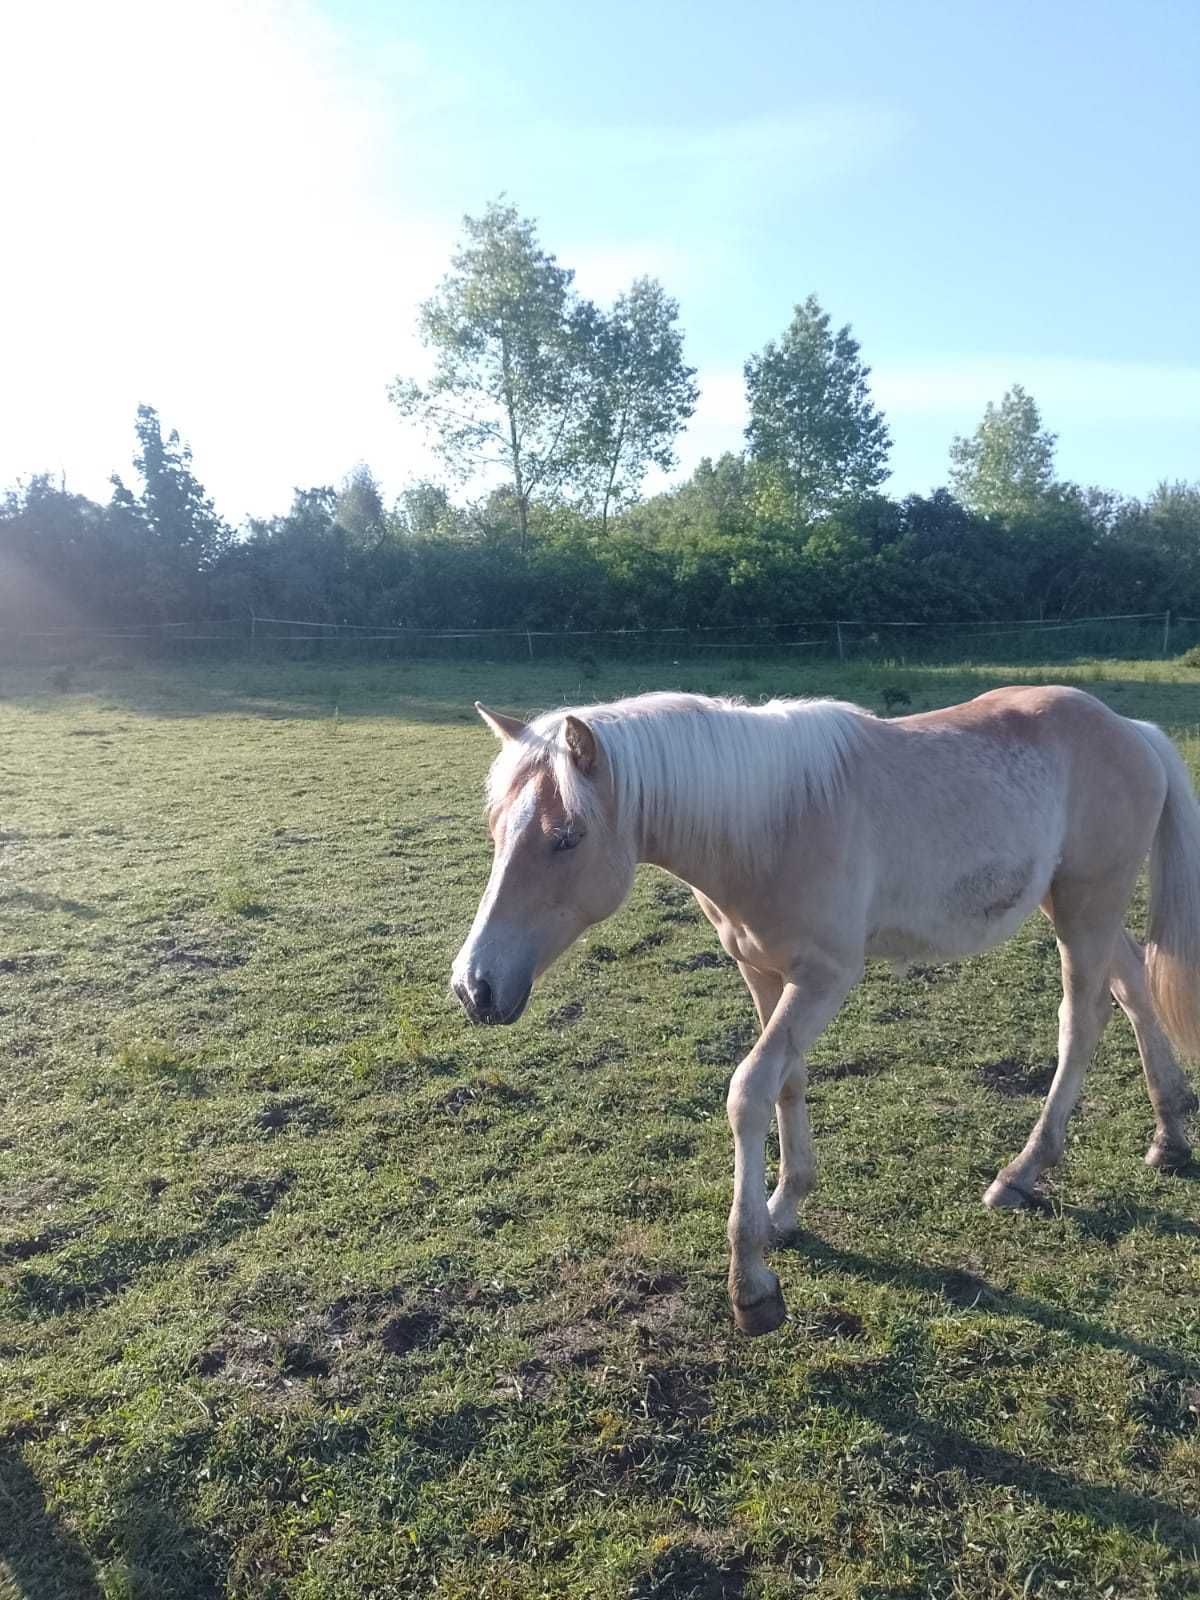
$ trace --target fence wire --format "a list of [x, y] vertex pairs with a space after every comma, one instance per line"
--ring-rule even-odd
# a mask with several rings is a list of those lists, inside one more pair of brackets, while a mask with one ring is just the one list
[[90, 628], [65, 626], [32, 631], [0, 630], [0, 658], [11, 664], [97, 664], [177, 659], [218, 660], [250, 657], [285, 660], [582, 660], [608, 658], [660, 660], [711, 659], [713, 655], [855, 659], [899, 662], [1058, 660], [1077, 658], [1166, 657], [1200, 643], [1200, 620], [1160, 612], [1112, 614], [1072, 618], [923, 620], [842, 618], [753, 624], [713, 623], [652, 628], [430, 628], [363, 622], [257, 616]]

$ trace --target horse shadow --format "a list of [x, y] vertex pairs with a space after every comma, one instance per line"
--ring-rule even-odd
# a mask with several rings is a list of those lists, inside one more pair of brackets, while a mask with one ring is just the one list
[[[985, 1443], [926, 1419], [918, 1410], [915, 1395], [903, 1396], [890, 1384], [865, 1381], [861, 1368], [831, 1366], [812, 1373], [811, 1397], [850, 1411], [886, 1430], [893, 1444], [908, 1460], [914, 1474], [956, 1470], [973, 1481], [1010, 1489], [1042, 1501], [1049, 1509], [1064, 1510], [1139, 1537], [1154, 1536], [1185, 1560], [1200, 1560], [1200, 1518], [1167, 1501], [1119, 1487], [1072, 1476], [1009, 1449]], [[1032, 1321], [1082, 1343], [1127, 1354], [1179, 1381], [1200, 1379], [1200, 1361], [1180, 1352], [1125, 1335], [1073, 1312], [995, 1286], [973, 1272], [876, 1259], [801, 1233], [782, 1247], [803, 1254], [809, 1262], [878, 1284], [904, 1287], [935, 1294], [957, 1306]], [[1188, 1236], [1200, 1231], [1184, 1219], [1161, 1218], [1158, 1223]], [[1147, 1218], [1133, 1214], [1126, 1219], [1126, 1232]]]
[[12, 888], [0, 896], [0, 904], [33, 911], [50, 912], [61, 912], [85, 920], [93, 920], [102, 915], [98, 908], [69, 898], [22, 888]]
[[115, 1549], [103, 1574], [78, 1538], [51, 1512], [39, 1481], [23, 1459], [18, 1436], [0, 1440], [0, 1588], [6, 1575], [16, 1600], [106, 1600], [114, 1577], [127, 1600], [207, 1600], [226, 1591], [221, 1552], [168, 1499], [128, 1486], [119, 1508]]
[[104, 1600], [94, 1564], [81, 1544], [49, 1510], [40, 1484], [25, 1462], [17, 1442], [11, 1438], [0, 1441], [0, 1558], [19, 1597], [28, 1600]]
[[972, 1481], [1012, 1490], [1040, 1501], [1050, 1510], [1070, 1512], [1115, 1530], [1157, 1540], [1188, 1561], [1200, 1560], [1200, 1520], [1168, 1501], [1094, 1481], [1073, 1477], [1008, 1449], [982, 1443], [962, 1433], [928, 1421], [901, 1400], [876, 1389], [863, 1391], [852, 1369], [818, 1375], [817, 1391], [821, 1399], [850, 1411], [886, 1430], [914, 1474], [957, 1471]]
[[[996, 1287], [983, 1277], [967, 1270], [890, 1262], [841, 1248], [801, 1231], [785, 1241], [781, 1248], [803, 1255], [811, 1265], [835, 1269], [880, 1285], [901, 1286], [935, 1294], [955, 1305], [1035, 1322], [1048, 1330], [1065, 1333], [1077, 1342], [1127, 1354], [1169, 1374], [1193, 1379], [1200, 1378], [1200, 1359], [1134, 1338], [1061, 1307], [1049, 1305], [1030, 1296]], [[1181, 1236], [1200, 1236], [1200, 1228], [1193, 1222], [1134, 1207], [1129, 1213], [1114, 1217], [1081, 1209], [1066, 1214], [1087, 1220], [1092, 1226], [1113, 1225], [1127, 1232], [1152, 1217], [1162, 1230]]]

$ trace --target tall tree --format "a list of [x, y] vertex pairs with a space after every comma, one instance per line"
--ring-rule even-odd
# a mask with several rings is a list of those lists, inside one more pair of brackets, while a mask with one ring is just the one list
[[869, 369], [860, 358], [860, 348], [848, 324], [835, 332], [814, 294], [796, 308], [791, 324], [778, 342], [772, 341], [744, 364], [750, 416], [746, 431], [752, 459], [780, 482], [790, 499], [792, 514], [801, 517], [827, 511], [838, 502], [873, 491], [886, 479], [890, 438], [885, 419], [872, 402], [868, 383]]
[[346, 476], [338, 496], [336, 510], [336, 522], [345, 532], [354, 544], [367, 548], [377, 547], [387, 533], [387, 522], [382, 496], [371, 469], [364, 463], [360, 463]]
[[424, 423], [434, 448], [455, 476], [464, 481], [500, 466], [511, 482], [523, 546], [528, 536], [529, 505], [535, 495], [556, 492], [573, 468], [582, 406], [581, 322], [594, 312], [580, 303], [572, 288], [573, 274], [540, 248], [534, 222], [520, 217], [513, 206], [494, 201], [480, 218], [464, 218], [465, 239], [439, 289], [421, 308], [419, 324], [423, 340], [434, 356], [434, 374], [426, 385], [398, 378], [388, 392], [402, 414]]
[[231, 545], [233, 535], [192, 469], [192, 452], [174, 429], [164, 437], [156, 408], [143, 404], [137, 407], [135, 430], [138, 446], [133, 463], [142, 480], [141, 494], [135, 497], [118, 476], [114, 475], [110, 515], [117, 520], [137, 517], [148, 535], [150, 557], [148, 579], [160, 613], [191, 611], [201, 600], [201, 578]]
[[427, 536], [435, 534], [459, 535], [464, 531], [465, 517], [452, 503], [444, 486], [427, 480], [419, 480], [412, 483], [401, 492], [397, 502], [395, 514], [401, 530], [412, 536]]
[[652, 464], [666, 470], [675, 464], [674, 441], [694, 411], [698, 395], [693, 369], [683, 361], [682, 330], [677, 326], [678, 306], [657, 281], [642, 276], [617, 301], [610, 315], [593, 317], [588, 368], [587, 411], [581, 430], [579, 453], [594, 477], [605, 534], [611, 506], [635, 495]]
[[1018, 384], [1007, 391], [998, 407], [989, 401], [982, 420], [972, 436], [955, 436], [950, 448], [950, 480], [961, 503], [979, 514], [1004, 517], [1028, 514], [1036, 509], [1053, 488], [1053, 461], [1056, 436], [1043, 428], [1036, 401]]

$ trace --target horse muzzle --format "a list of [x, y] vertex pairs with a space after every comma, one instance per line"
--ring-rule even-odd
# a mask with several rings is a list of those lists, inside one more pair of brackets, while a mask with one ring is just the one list
[[498, 994], [492, 983], [483, 975], [468, 970], [452, 977], [452, 989], [470, 1021], [478, 1025], [506, 1025], [516, 1022], [525, 1010], [532, 990], [532, 983], [527, 983], [514, 1001], [510, 996]]

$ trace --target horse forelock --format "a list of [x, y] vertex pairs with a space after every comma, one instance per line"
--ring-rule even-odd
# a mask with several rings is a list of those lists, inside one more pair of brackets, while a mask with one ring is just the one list
[[529, 724], [520, 738], [505, 744], [494, 760], [487, 779], [485, 803], [489, 827], [493, 829], [499, 819], [526, 790], [531, 781], [543, 776], [551, 780], [555, 797], [565, 813], [564, 821], [595, 820], [602, 811], [596, 784], [579, 772], [572, 759], [563, 732], [567, 711], [545, 715]]
[[847, 754], [872, 716], [860, 708], [832, 700], [775, 700], [754, 708], [739, 700], [680, 693], [652, 693], [615, 702], [553, 711], [531, 721], [520, 738], [505, 744], [492, 765], [486, 790], [489, 821], [497, 817], [539, 772], [549, 775], [568, 820], [605, 821], [606, 802], [596, 781], [579, 770], [564, 737], [567, 716], [574, 716], [589, 726], [603, 757], [612, 816], [617, 825], [630, 821], [660, 837], [666, 832], [687, 834], [695, 844], [749, 854], [762, 851], [764, 834], [779, 833], [787, 819], [810, 807], [832, 804], [839, 790]]

